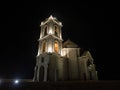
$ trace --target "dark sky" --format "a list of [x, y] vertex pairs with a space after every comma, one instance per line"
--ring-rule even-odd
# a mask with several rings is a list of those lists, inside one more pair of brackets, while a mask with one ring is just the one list
[[93, 4], [87, 3], [71, 2], [67, 3], [63, 2], [40, 2], [36, 3], [32, 2], [28, 1], [30, 2], [6, 2], [2, 3], [2, 5], [0, 9], [0, 78], [32, 78], [33, 76], [36, 57], [37, 53], [38, 45], [38, 41], [40, 33], [40, 23], [51, 15], [51, 14], [63, 23], [62, 31], [63, 39], [66, 40], [69, 38], [80, 46], [80, 47], [90, 51], [94, 59], [94, 63], [96, 64], [96, 68], [98, 72], [98, 76], [100, 80], [116, 80], [120, 79], [120, 71], [117, 70], [119, 64], [115, 62], [114, 63], [113, 55], [113, 51], [112, 42], [113, 44], [112, 26], [111, 11], [109, 7], [103, 4], [97, 4], [99, 3]]

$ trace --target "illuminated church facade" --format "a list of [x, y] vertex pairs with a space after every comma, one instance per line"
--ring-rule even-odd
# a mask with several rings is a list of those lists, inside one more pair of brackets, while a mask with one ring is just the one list
[[40, 37], [38, 41], [39, 41], [38, 49], [38, 53], [36, 57], [36, 65], [34, 71], [34, 76], [33, 80], [36, 81], [67, 81], [84, 80], [97, 80], [97, 72], [95, 68], [95, 64], [93, 63], [93, 59], [89, 51], [85, 51], [81, 53], [81, 48], [76, 44], [70, 40], [68, 40], [63, 43], [62, 34], [62, 29], [61, 31], [62, 25], [63, 24], [54, 17], [50, 16], [50, 17], [43, 21], [40, 26], [41, 26], [41, 30]]

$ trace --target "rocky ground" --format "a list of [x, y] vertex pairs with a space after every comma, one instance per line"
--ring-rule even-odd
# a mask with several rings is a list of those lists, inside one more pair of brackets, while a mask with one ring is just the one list
[[120, 90], [120, 81], [118, 80], [119, 81], [115, 80], [111, 80], [103, 81], [105, 80], [91, 81], [69, 81], [71, 82], [66, 81], [62, 82], [64, 81], [56, 82], [34, 82], [27, 80], [29, 81], [22, 81], [22, 79], [19, 83], [15, 84], [15, 83], [11, 81], [1, 82], [0, 85], [0, 90]]

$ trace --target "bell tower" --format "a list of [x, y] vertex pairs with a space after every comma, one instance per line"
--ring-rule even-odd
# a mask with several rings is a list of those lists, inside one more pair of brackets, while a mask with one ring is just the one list
[[60, 54], [61, 56], [62, 44], [62, 38], [61, 31], [62, 23], [57, 20], [56, 18], [51, 15], [50, 17], [45, 20], [46, 21], [41, 22], [41, 26], [40, 24], [41, 28], [41, 32], [39, 40], [39, 44], [38, 55], [37, 56], [41, 55], [39, 54], [49, 53], [53, 53]]
[[57, 61], [61, 55], [62, 53], [62, 40], [63, 42], [61, 32], [62, 23], [57, 20], [56, 18], [51, 15], [51, 16], [42, 22], [41, 23], [40, 27], [41, 27], [40, 37], [38, 41], [39, 41], [38, 52], [37, 56], [36, 57], [36, 65], [34, 71], [34, 81], [46, 81], [51, 80], [55, 81], [56, 80], [58, 75], [57, 68]]

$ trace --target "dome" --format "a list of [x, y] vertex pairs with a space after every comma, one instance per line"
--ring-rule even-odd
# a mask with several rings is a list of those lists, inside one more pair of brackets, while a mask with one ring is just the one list
[[73, 42], [69, 39], [63, 43], [63, 48], [77, 48], [79, 46]]

